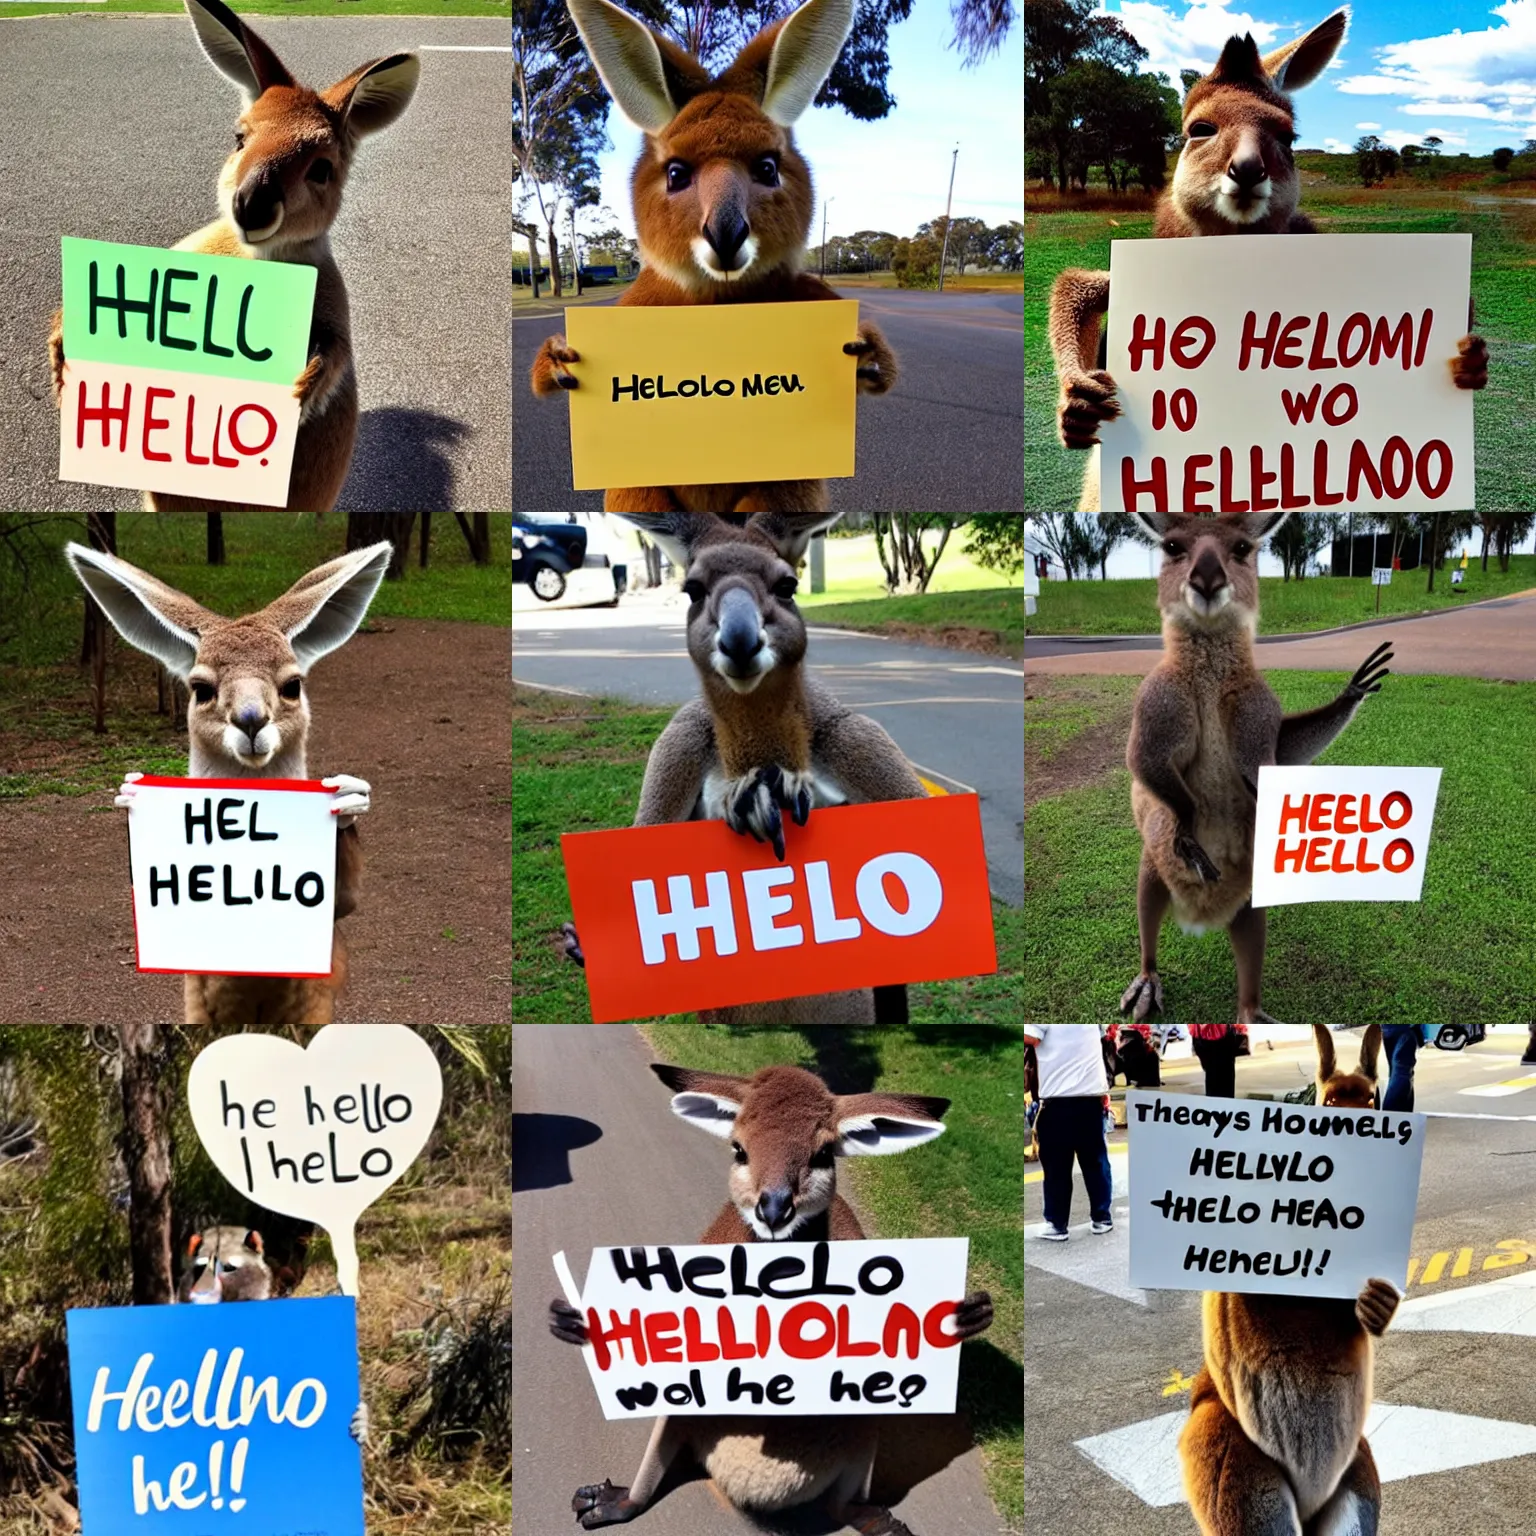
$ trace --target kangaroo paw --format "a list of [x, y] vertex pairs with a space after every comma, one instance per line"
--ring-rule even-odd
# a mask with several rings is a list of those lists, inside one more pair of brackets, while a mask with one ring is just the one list
[[1142, 1023], [1154, 1012], [1161, 1013], [1163, 1009], [1163, 993], [1158, 975], [1154, 972], [1142, 972], [1123, 993], [1120, 1002], [1120, 1013], [1132, 1013], [1133, 1022]]
[[1174, 841], [1174, 852], [1203, 883], [1219, 883], [1221, 873], [1193, 835], [1185, 832], [1177, 832]]
[[558, 333], [546, 339], [537, 352], [530, 373], [531, 388], [536, 395], [551, 395], [563, 390], [578, 388], [578, 380], [566, 365], [580, 361], [580, 355], [570, 347], [564, 335]]
[[886, 1507], [867, 1505], [850, 1505], [843, 1512], [844, 1521], [861, 1536], [912, 1536], [911, 1530]]
[[1385, 1332], [1395, 1314], [1401, 1298], [1396, 1288], [1391, 1283], [1381, 1279], [1369, 1279], [1357, 1298], [1356, 1313], [1358, 1320], [1368, 1333], [1379, 1337]]
[[573, 923], [568, 922], [561, 925], [564, 942], [564, 948], [567, 958], [584, 968], [585, 964], [585, 957], [578, 936], [577, 931]]
[[1480, 390], [1486, 386], [1488, 375], [1488, 349], [1484, 339], [1475, 335], [1467, 335], [1458, 340], [1458, 355], [1448, 362], [1455, 387], [1471, 390]]
[[561, 1341], [583, 1346], [589, 1342], [583, 1313], [558, 1297], [549, 1304], [549, 1325], [551, 1333]]
[[955, 1330], [958, 1337], [964, 1339], [976, 1336], [990, 1327], [993, 1320], [993, 1304], [989, 1294], [983, 1290], [964, 1297], [954, 1314]]
[[628, 1488], [618, 1488], [606, 1480], [602, 1484], [584, 1486], [577, 1489], [572, 1499], [572, 1510], [579, 1515], [583, 1529], [595, 1529], [609, 1524], [626, 1522], [634, 1518], [643, 1508], [628, 1499]]
[[1064, 377], [1058, 403], [1058, 427], [1061, 442], [1068, 448], [1086, 449], [1099, 441], [1098, 432], [1100, 424], [1121, 414], [1114, 381], [1106, 371], [1099, 371]]

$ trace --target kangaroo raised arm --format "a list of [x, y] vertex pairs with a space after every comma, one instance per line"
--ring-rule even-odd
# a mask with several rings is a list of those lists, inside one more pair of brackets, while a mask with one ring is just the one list
[[1159, 931], [1169, 906], [1187, 932], [1226, 926], [1234, 953], [1238, 986], [1237, 1022], [1273, 1022], [1259, 1005], [1266, 932], [1265, 912], [1250, 905], [1258, 770], [1265, 764], [1300, 765], [1311, 763], [1348, 724], [1366, 695], [1379, 690], [1393, 652], [1389, 644], [1374, 649], [1334, 702], [1288, 717], [1257, 669], [1252, 649], [1259, 613], [1257, 549], [1292, 513], [1208, 517], [1179, 514], [1135, 514], [1163, 550], [1158, 592], [1165, 655], [1136, 694], [1126, 761], [1132, 775], [1132, 809], [1144, 843], [1136, 896], [1142, 967], [1120, 1002], [1138, 1023], [1164, 1006], [1156, 959]]
[[[1295, 41], [1262, 57], [1251, 35], [1228, 39], [1214, 69], [1191, 86], [1182, 108], [1184, 142], [1171, 183], [1157, 202], [1153, 238], [1316, 232], [1313, 222], [1299, 210], [1300, 183], [1294, 161], [1295, 115], [1289, 93], [1318, 79], [1344, 41], [1350, 15], [1342, 8]], [[1110, 273], [1068, 268], [1057, 276], [1050, 298], [1048, 332], [1059, 384], [1058, 425], [1060, 439], [1067, 448], [1094, 449], [1085, 476], [1079, 511], [1100, 511], [1098, 425], [1121, 414], [1113, 379], [1105, 369], [1100, 322], [1110, 303]], [[1482, 338], [1469, 334], [1459, 340], [1457, 355], [1447, 361], [1456, 387], [1478, 390], [1487, 384], [1487, 347]]]
[[[836, 522], [840, 513], [760, 513], [732, 523], [710, 513], [625, 514], [686, 573], [688, 652], [698, 674], [702, 697], [681, 707], [650, 751], [634, 825], [641, 826], [704, 819], [723, 819], [732, 830], [772, 844], [779, 860], [786, 856], [783, 813], [802, 827], [815, 807], [924, 797], [924, 787], [891, 737], [874, 720], [845, 708], [805, 669], [806, 629], [794, 599], [798, 581], [795, 568], [814, 534]], [[894, 986], [706, 1012], [706, 1022], [858, 1024], [907, 1021], [905, 987]], [[583, 958], [573, 929], [567, 928], [569, 954]]]
[[[421, 66], [415, 54], [399, 52], [371, 61], [320, 93], [298, 84], [268, 44], [220, 0], [184, 0], [201, 47], [212, 66], [241, 89], [245, 104], [234, 133], [234, 147], [217, 180], [221, 217], [178, 243], [173, 249], [314, 266], [318, 277], [306, 366], [293, 387], [302, 404], [286, 507], [321, 512], [333, 508], [347, 474], [355, 441], [359, 410], [347, 291], [328, 239], [340, 207], [342, 191], [362, 138], [390, 126], [405, 110], [416, 88]], [[49, 344], [56, 400], [67, 384], [61, 312], [56, 314]], [[143, 504], [150, 510], [213, 508], [219, 503], [146, 491]]]
[[[637, 281], [617, 300], [619, 305], [661, 306], [831, 300], [840, 296], [822, 280], [800, 270], [815, 208], [810, 168], [796, 148], [791, 127], [809, 106], [835, 62], [854, 23], [856, 0], [810, 0], [754, 37], [727, 70], [713, 79], [694, 57], [608, 0], [567, 0], [567, 5], [602, 81], [624, 116], [647, 136], [631, 179], [633, 212], [643, 265]], [[823, 480], [607, 490], [604, 506], [614, 512], [816, 510], [827, 506]], [[857, 389], [883, 395], [897, 380], [896, 358], [875, 323], [863, 320], [842, 350], [857, 359]], [[581, 384], [571, 365], [582, 361], [561, 333], [544, 341], [531, 367], [533, 393], [548, 396]]]
[[[881, 1155], [904, 1151], [942, 1135], [948, 1099], [877, 1092], [835, 1096], [818, 1077], [796, 1066], [772, 1066], [746, 1079], [653, 1063], [652, 1070], [675, 1094], [670, 1106], [682, 1119], [731, 1144], [734, 1160], [728, 1174], [729, 1199], [701, 1238], [702, 1243], [811, 1242], [863, 1239], [858, 1217], [836, 1190], [836, 1157], [850, 1155]], [[578, 1488], [571, 1503], [585, 1529], [632, 1520], [651, 1503], [665, 1474], [681, 1452], [690, 1452], [732, 1503], [747, 1510], [776, 1511], [827, 1499], [833, 1516], [866, 1536], [913, 1536], [888, 1509], [868, 1503], [878, 1439], [878, 1419], [853, 1417], [760, 1419], [735, 1417], [658, 1418], [640, 1467], [628, 1489], [605, 1483]], [[993, 1321], [992, 1299], [982, 1290], [957, 1303], [953, 1335], [962, 1341], [983, 1332]], [[550, 1304], [550, 1329], [557, 1339], [579, 1345], [588, 1342], [584, 1314], [559, 1299]]]
[[[262, 610], [239, 619], [226, 619], [118, 557], [70, 542], [65, 551], [70, 567], [125, 641], [155, 658], [188, 687], [189, 778], [307, 778], [307, 737], [311, 717], [305, 678], [314, 663], [349, 639], [360, 624], [393, 555], [387, 540], [316, 567]], [[338, 927], [333, 938], [331, 976], [324, 978], [188, 975], [183, 979], [186, 1024], [322, 1025], [332, 1022], [335, 999], [346, 979], [346, 954]], [[362, 865], [354, 819], [371, 807], [370, 785], [360, 778], [340, 774], [320, 781], [334, 790], [333, 814], [339, 817], [334, 913], [338, 920], [356, 908]], [[131, 807], [138, 773], [126, 777], [115, 804]]]
[[[1191, 1414], [1178, 1442], [1185, 1492], [1204, 1536], [1377, 1536], [1380, 1510], [1380, 1480], [1363, 1430], [1372, 1404], [1374, 1339], [1385, 1333], [1401, 1299], [1394, 1284], [1371, 1278], [1356, 1299], [1302, 1298], [1262, 1294], [1206, 1293], [1203, 1299], [1204, 1362], [1192, 1388]], [[1333, 1039], [1325, 1027], [1313, 1026], [1319, 1047], [1318, 1105], [1373, 1109], [1381, 1034], [1374, 1024], [1365, 1033], [1358, 1069], [1349, 1075], [1336, 1070]]]

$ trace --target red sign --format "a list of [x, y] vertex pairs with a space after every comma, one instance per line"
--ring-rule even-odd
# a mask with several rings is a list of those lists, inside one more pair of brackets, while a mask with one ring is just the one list
[[882, 985], [994, 973], [997, 968], [987, 871], [976, 796], [951, 796], [814, 810], [803, 829], [785, 820], [786, 861], [776, 861], [772, 849], [711, 820], [562, 836], [561, 843], [576, 926], [584, 949], [593, 1022], [600, 1023]]

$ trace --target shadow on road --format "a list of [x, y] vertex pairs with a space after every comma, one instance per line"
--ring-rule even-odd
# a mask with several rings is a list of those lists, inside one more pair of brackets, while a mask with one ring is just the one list
[[512, 1121], [513, 1192], [551, 1188], [571, 1184], [573, 1180], [569, 1159], [569, 1152], [596, 1143], [604, 1135], [600, 1126], [582, 1118], [559, 1114], [513, 1113]]
[[455, 468], [444, 450], [458, 443], [470, 430], [463, 421], [429, 412], [387, 406], [361, 413], [353, 461], [339, 500], [341, 510], [396, 511], [454, 511]]

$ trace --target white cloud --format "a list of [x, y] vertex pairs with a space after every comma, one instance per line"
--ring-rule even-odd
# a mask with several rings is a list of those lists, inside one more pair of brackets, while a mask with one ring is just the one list
[[1194, 68], [1203, 74], [1212, 69], [1227, 40], [1250, 32], [1263, 50], [1280, 39], [1280, 28], [1274, 23], [1266, 22], [1241, 9], [1229, 9], [1224, 0], [1190, 4], [1181, 16], [1174, 7], [1151, 0], [1122, 0], [1116, 16], [1149, 53], [1149, 59], [1139, 67], [1146, 71], [1166, 73], [1177, 88], [1181, 69]]
[[1406, 144], [1422, 145], [1424, 139], [1432, 135], [1437, 135], [1441, 138], [1446, 149], [1463, 150], [1468, 147], [1468, 138], [1465, 133], [1453, 130], [1434, 128], [1427, 128], [1421, 133], [1397, 130], [1387, 130], [1380, 135], [1384, 142], [1396, 149], [1400, 149]]
[[1380, 131], [1382, 124], [1375, 122], [1359, 122], [1355, 125], [1357, 129], [1367, 131]]
[[1333, 137], [1329, 137], [1324, 140], [1323, 149], [1328, 152], [1342, 154], [1353, 153], [1353, 145]]
[[1470, 117], [1503, 121], [1513, 121], [1516, 114], [1508, 108], [1496, 109], [1483, 102], [1461, 102], [1423, 101], [1404, 105], [1399, 110], [1406, 115], [1429, 116], [1440, 115]]

